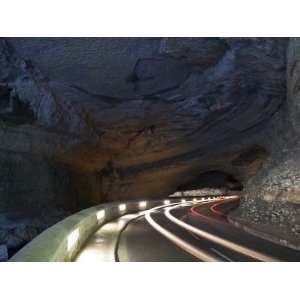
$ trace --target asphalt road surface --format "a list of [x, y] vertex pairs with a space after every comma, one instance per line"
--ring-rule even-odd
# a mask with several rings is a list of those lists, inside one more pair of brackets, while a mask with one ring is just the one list
[[170, 205], [166, 205], [135, 214], [129, 214], [107, 223], [100, 228], [89, 240], [77, 257], [75, 261], [90, 261], [150, 262], [162, 261], [166, 262], [227, 261], [227, 262], [236, 261], [240, 262], [253, 261], [300, 261], [300, 252], [275, 244], [254, 236], [228, 223], [226, 219], [226, 212], [236, 205], [237, 199], [233, 197], [216, 201], [185, 201]]

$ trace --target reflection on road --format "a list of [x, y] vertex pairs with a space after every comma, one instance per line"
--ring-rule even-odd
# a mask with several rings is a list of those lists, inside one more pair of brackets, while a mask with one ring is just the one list
[[[176, 261], [300, 261], [300, 255], [298, 251], [274, 244], [270, 242], [254, 236], [239, 229], [227, 222], [226, 215], [228, 210], [238, 204], [238, 197], [219, 197], [207, 199], [202, 198], [184, 199], [179, 199], [177, 203], [170, 204], [170, 200], [165, 200], [163, 205], [138, 213], [125, 215], [102, 226], [89, 240], [77, 257], [76, 261]], [[146, 208], [146, 202], [141, 203], [142, 207]]]

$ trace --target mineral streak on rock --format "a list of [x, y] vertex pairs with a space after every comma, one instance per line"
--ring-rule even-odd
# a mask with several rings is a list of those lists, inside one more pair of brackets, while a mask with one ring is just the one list
[[[271, 160], [275, 151], [267, 136], [274, 123], [285, 107], [297, 104], [291, 100], [291, 94], [286, 104], [286, 55], [288, 40], [284, 38], [4, 38], [0, 40], [0, 148], [1, 184], [0, 221], [17, 212], [23, 217], [22, 221], [11, 225], [11, 234], [7, 235], [8, 229], [0, 229], [0, 242], [17, 247], [32, 236], [22, 233], [23, 240], [15, 243], [16, 229], [21, 228], [34, 228], [38, 232], [58, 219], [80, 208], [107, 201], [135, 200], [141, 198], [159, 198], [174, 192], [181, 186], [187, 185], [209, 172], [208, 178], [224, 183], [227, 188], [247, 186], [249, 178], [255, 175], [266, 159]], [[296, 81], [298, 65], [292, 64], [288, 78], [292, 78], [294, 95], [298, 93]], [[40, 220], [45, 214], [48, 219], [41, 225]], [[293, 129], [299, 125], [292, 122]], [[294, 133], [289, 132], [292, 141]], [[11, 236], [15, 242], [8, 242]]]

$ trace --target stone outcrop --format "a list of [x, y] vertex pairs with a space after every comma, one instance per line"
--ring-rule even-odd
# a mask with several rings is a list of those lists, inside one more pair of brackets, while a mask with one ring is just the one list
[[283, 243], [295, 248], [300, 249], [300, 175], [299, 171], [300, 165], [300, 145], [299, 141], [300, 133], [300, 111], [299, 107], [300, 93], [300, 69], [299, 65], [300, 59], [300, 41], [297, 37], [290, 40], [287, 55], [287, 100], [283, 105], [280, 111], [274, 116], [269, 124], [265, 136], [269, 139], [261, 144], [269, 145], [269, 150], [271, 155], [254, 177], [250, 178], [245, 185], [240, 208], [232, 215], [233, 218], [255, 230], [257, 234], [267, 234], [271, 240]]
[[[205, 178], [217, 177], [228, 186], [242, 186], [254, 175], [268, 157], [273, 155], [273, 149], [266, 135], [268, 125], [281, 111], [286, 98], [286, 52], [288, 40], [284, 38], [10, 38], [0, 40], [0, 175], [2, 179], [0, 183], [0, 215], [5, 225], [0, 225], [0, 242], [16, 248], [32, 237], [24, 233], [20, 242], [10, 242], [10, 237], [15, 238], [17, 231], [25, 226], [34, 235], [58, 219], [84, 207], [106, 201], [128, 201], [143, 198], [159, 198], [174, 192], [180, 187]], [[20, 223], [13, 221], [15, 212], [22, 217]], [[250, 183], [246, 188], [250, 196]]]

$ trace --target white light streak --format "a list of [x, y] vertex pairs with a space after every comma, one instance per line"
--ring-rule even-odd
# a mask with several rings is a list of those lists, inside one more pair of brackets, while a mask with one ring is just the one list
[[173, 216], [170, 212], [172, 210], [177, 207], [175, 206], [176, 207], [169, 208], [165, 210], [165, 214], [167, 218], [173, 222], [186, 230], [191, 232], [196, 235], [223, 246], [224, 247], [251, 257], [258, 260], [263, 261], [277, 261], [276, 259], [272, 257], [251, 249], [241, 245], [235, 243], [215, 235], [196, 227], [189, 224]]

